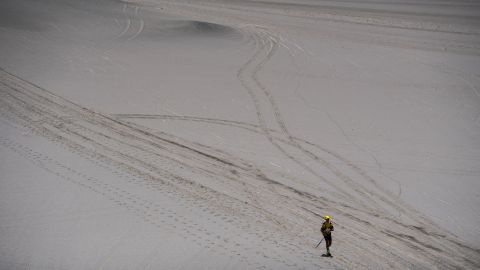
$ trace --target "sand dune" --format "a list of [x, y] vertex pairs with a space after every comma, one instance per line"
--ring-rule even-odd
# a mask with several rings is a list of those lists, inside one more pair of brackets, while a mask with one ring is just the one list
[[[0, 269], [459, 269], [480, 268], [480, 211], [480, 90], [479, 4], [471, 1], [227, 1], [119, 1], [107, 0], [57, 1], [8, 0], [0, 2]], [[331, 259], [321, 257], [325, 247], [313, 248], [321, 238], [322, 215], [332, 215], [335, 228]]]

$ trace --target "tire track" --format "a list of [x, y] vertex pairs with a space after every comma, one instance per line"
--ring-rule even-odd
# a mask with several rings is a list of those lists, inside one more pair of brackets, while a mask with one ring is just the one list
[[[236, 254], [245, 252], [245, 248], [237, 241], [223, 237], [228, 234], [222, 232], [220, 227], [214, 231], [199, 224], [195, 220], [170, 209], [162, 204], [146, 200], [118, 187], [106, 183], [96, 178], [75, 170], [59, 161], [35, 151], [28, 147], [12, 141], [4, 137], [0, 137], [0, 145], [5, 147], [11, 150], [30, 161], [33, 165], [49, 172], [67, 181], [98, 194], [120, 206], [139, 218], [152, 225], [161, 228], [168, 228], [188, 241], [192, 242], [200, 246], [228, 256], [225, 252], [230, 253], [232, 257]], [[189, 216], [195, 216], [194, 212], [183, 202], [172, 196], [170, 198], [175, 200], [175, 207], [179, 206], [186, 207], [189, 212]], [[262, 257], [270, 257], [277, 262], [288, 264], [286, 260], [259, 252]], [[258, 268], [263, 266], [261, 264], [248, 262], [249, 257], [240, 257], [241, 261], [247, 262], [250, 266]], [[204, 235], [210, 235], [213, 236], [198, 242], [198, 239], [204, 237]], [[254, 241], [252, 237], [244, 236], [246, 240]], [[210, 214], [204, 209], [202, 215]], [[221, 222], [221, 218], [216, 222]], [[229, 218], [223, 218], [228, 221]], [[180, 231], [178, 226], [181, 226]]]
[[[264, 54], [256, 53], [239, 71], [237, 76], [249, 93], [255, 105], [259, 124], [269, 141], [287, 157], [306, 170], [326, 183], [333, 187], [342, 194], [347, 196], [357, 195], [357, 202], [361, 202], [363, 207], [369, 208], [372, 205], [385, 216], [391, 216], [390, 211], [384, 205], [414, 219], [422, 221], [424, 226], [435, 226], [421, 214], [413, 208], [407, 205], [394, 194], [388, 190], [379, 185], [375, 179], [371, 177], [358, 167], [339, 155], [323, 147], [316, 147], [321, 151], [333, 156], [355, 172], [358, 175], [376, 188], [377, 192], [372, 191], [354, 180], [350, 177], [343, 173], [325, 159], [300, 145], [296, 139], [289, 131], [284, 120], [278, 105], [269, 89], [262, 84], [258, 77], [259, 72], [270, 59], [278, 45], [278, 39], [267, 31], [263, 29], [253, 29], [262, 33], [266, 33], [267, 37], [262, 39], [262, 44], [273, 43], [267, 53]], [[315, 170], [301, 161], [277, 143], [275, 137], [271, 134], [271, 130], [267, 127], [264, 114], [259, 101], [259, 96], [258, 92], [262, 92], [269, 102], [277, 125], [290, 145], [295, 147], [299, 151], [316, 163], [329, 171], [351, 188], [352, 193], [344, 190], [334, 183], [315, 171]], [[254, 58], [263, 57], [250, 73], [255, 85], [249, 85], [246, 81], [248, 66], [255, 62]], [[368, 202], [368, 206], [366, 206], [360, 198]], [[261, 35], [255, 35], [261, 37]]]
[[[246, 89], [254, 104], [255, 109], [259, 125], [269, 142], [283, 154], [288, 158], [309, 172], [334, 188], [338, 192], [337, 196], [347, 199], [350, 197], [347, 192], [341, 190], [333, 183], [307, 166], [303, 163], [299, 161], [279, 144], [272, 135], [266, 121], [264, 109], [261, 104], [260, 98], [257, 93], [262, 90], [263, 87], [258, 80], [257, 74], [270, 59], [278, 47], [277, 44], [270, 39], [263, 39], [260, 34], [253, 32], [252, 35], [258, 45], [259, 49], [255, 53], [242, 67], [237, 73], [237, 77], [240, 81], [243, 87]], [[309, 186], [312, 188], [320, 191], [327, 194], [327, 190], [318, 186]], [[367, 205], [363, 204], [362, 205], [367, 208]]]
[[135, 4], [134, 10], [132, 15], [129, 15], [129, 3], [124, 3], [123, 7], [122, 12], [126, 17], [126, 23], [124, 29], [115, 37], [118, 39], [125, 39], [125, 41], [130, 41], [138, 37], [143, 31], [145, 27], [145, 22], [142, 17], [139, 17], [139, 6]]
[[[111, 163], [119, 163], [120, 158], [126, 159], [128, 156], [120, 156], [116, 158], [112, 158], [111, 154], [102, 149], [95, 147], [91, 148], [86, 145], [84, 141], [82, 146], [79, 141], [68, 139], [72, 137], [73, 133], [62, 133], [69, 130], [65, 127], [68, 123], [56, 123], [63, 119], [55, 119], [53, 115], [48, 115], [46, 111], [35, 109], [35, 104], [26, 103], [19, 107], [15, 107], [14, 100], [10, 99], [6, 104], [7, 98], [5, 94], [12, 94], [3, 92], [2, 103], [3, 114], [14, 114], [14, 117], [22, 119], [27, 123], [23, 125], [35, 127], [36, 133], [40, 134], [45, 137], [49, 137], [58, 143], [61, 142], [76, 151], [82, 151], [88, 153], [93, 151], [95, 156], [102, 156], [103, 159], [109, 159]], [[220, 205], [225, 210], [226, 205], [230, 208], [230, 213], [237, 211], [236, 216], [244, 212], [249, 215], [259, 219], [263, 222], [267, 222], [268, 226], [272, 225], [262, 216], [263, 214], [258, 215], [254, 214], [258, 209], [247, 209], [238, 202], [230, 198], [224, 199], [221, 197], [212, 198], [212, 195], [204, 197], [210, 203], [215, 202]], [[159, 184], [165, 185], [165, 179], [153, 176], [151, 172], [146, 172], [139, 170], [132, 163], [127, 164], [123, 163], [121, 168], [125, 169], [127, 167], [134, 174], [150, 176]], [[259, 233], [257, 237], [261, 236], [264, 241], [271, 239], [280, 239], [285, 238], [280, 235], [272, 235], [268, 229], [263, 232]], [[187, 185], [187, 190], [191, 192], [198, 183], [187, 183], [180, 181], [180, 184]], [[202, 193], [206, 187], [200, 186], [198, 193]], [[282, 248], [288, 248], [289, 252], [296, 251], [287, 245]], [[238, 218], [234, 218], [235, 223], [243, 224]], [[247, 223], [242, 226], [246, 228], [252, 227]], [[267, 255], [273, 258], [281, 258], [281, 256], [277, 256]], [[84, 115], [73, 118], [85, 118], [88, 116]], [[78, 134], [85, 137], [89, 134]], [[26, 112], [20, 114], [21, 109]], [[82, 121], [73, 121], [77, 124]], [[25, 113], [33, 115], [28, 117]], [[47, 108], [52, 108], [51, 103]], [[132, 167], [135, 167], [136, 171], [133, 171]], [[96, 115], [90, 111], [89, 114]], [[88, 143], [92, 144], [91, 139]], [[174, 180], [166, 178], [170, 181]], [[258, 227], [258, 224], [253, 227]], [[48, 117], [52, 117], [50, 120]]]
[[[358, 195], [354, 198], [356, 202], [368, 209], [374, 206], [376, 211], [380, 211], [385, 215], [390, 215], [390, 213], [370, 197], [378, 197], [392, 207], [397, 208], [396, 204], [390, 203], [388, 199], [372, 192], [354, 181], [349, 177], [342, 173], [324, 159], [301, 146], [290, 133], [283, 118], [278, 105], [269, 89], [261, 83], [258, 76], [263, 67], [271, 58], [278, 48], [278, 40], [266, 30], [254, 28], [254, 30], [250, 30], [260, 32], [251, 34], [260, 44], [260, 48], [238, 72], [237, 76], [249, 94], [254, 104], [259, 124], [265, 135], [272, 145], [282, 152], [285, 156], [304, 169], [333, 188], [338, 192], [337, 196], [343, 196], [344, 199], [352, 199], [354, 194]], [[339, 186], [319, 173], [311, 167], [302, 162], [296, 157], [278, 143], [268, 127], [265, 117], [265, 110], [261, 105], [259, 92], [267, 99], [277, 125], [284, 136], [295, 148], [313, 161], [327, 169], [348, 186], [352, 187], [353, 194], [339, 187]], [[374, 183], [377, 188], [380, 188], [372, 178], [367, 178]], [[315, 188], [325, 192], [327, 191], [317, 186], [316, 185]]]
[[[182, 116], [153, 115], [115, 115], [122, 119], [124, 118], [129, 119], [133, 118], [148, 119], [166, 119], [186, 121], [202, 122], [206, 123], [229, 126], [230, 127], [240, 128], [259, 134], [263, 134], [258, 125], [246, 123], [235, 121], [223, 120], [219, 119], [205, 118]], [[356, 170], [358, 174], [363, 175], [363, 177], [370, 177], [365, 171], [356, 165], [351, 162], [320, 146], [302, 139], [294, 137], [293, 139], [302, 144], [316, 148], [324, 152], [329, 154], [333, 158], [335, 158], [351, 167], [352, 170]], [[291, 141], [286, 140], [279, 136], [276, 136], [275, 139], [285, 144], [289, 144]], [[417, 230], [425, 230], [421, 227], [417, 226]], [[280, 133], [274, 130], [271, 130], [272, 133]], [[438, 235], [444, 239], [445, 235]], [[308, 209], [304, 208], [306, 211], [312, 211]], [[402, 225], [403, 227], [408, 228], [408, 226]], [[355, 211], [360, 211], [359, 209], [355, 209]], [[369, 213], [373, 216], [374, 213]], [[216, 152], [218, 150], [212, 149]], [[202, 146], [208, 148], [208, 146]]]
[[[242, 210], [242, 205], [236, 205], [217, 197], [207, 196], [207, 195], [203, 198], [205, 203], [216, 202], [220, 204], [225, 208], [224, 206], [231, 206], [230, 210], [224, 212], [235, 213], [236, 216], [245, 212], [250, 215], [252, 214], [247, 211]], [[265, 230], [258, 234], [255, 238], [259, 238], [265, 241], [269, 239], [281, 239], [284, 237], [271, 235], [271, 231]], [[237, 224], [242, 224], [242, 220], [234, 217], [228, 219]], [[149, 180], [156, 181], [157, 186], [159, 183], [166, 184], [162, 181], [157, 178], [149, 179]], [[252, 227], [248, 224], [246, 224], [241, 226], [243, 229]], [[263, 216], [257, 216], [258, 220], [264, 220]], [[209, 207], [205, 208], [206, 212], [209, 208], [210, 209], [214, 207], [210, 204]], [[42, 133], [43, 137], [47, 135], [44, 129]], [[188, 198], [188, 196], [193, 196], [190, 193], [187, 197], [183, 196], [182, 199]], [[125, 169], [126, 164], [121, 165], [125, 165], [119, 169]], [[142, 172], [137, 172], [133, 175], [138, 175]], [[255, 226], [266, 226], [264, 225], [258, 224]], [[290, 250], [290, 252], [295, 252], [295, 250]], [[133, 169], [126, 167], [131, 171]], [[221, 211], [226, 209], [218, 209]], [[113, 162], [119, 162], [114, 160], [113, 160]], [[288, 246], [281, 246], [287, 248]], [[77, 147], [76, 151], [79, 151]], [[96, 155], [100, 155], [97, 152]], [[192, 194], [198, 196], [198, 194]], [[196, 198], [197, 201], [200, 198]], [[110, 157], [105, 157], [106, 159]]]
[[[260, 81], [258, 77], [259, 72], [270, 59], [278, 46], [276, 45], [277, 41], [272, 35], [267, 34], [267, 38], [261, 39], [261, 44], [260, 48], [246, 64], [238, 71], [237, 76], [249, 94], [255, 106], [259, 125], [263, 131], [268, 140], [287, 157], [311, 173], [336, 189], [340, 194], [345, 195], [349, 193], [317, 173], [312, 168], [301, 162], [292, 154], [279, 145], [267, 126], [264, 113], [265, 109], [261, 107], [259, 92], [261, 92], [268, 100], [276, 122], [281, 131], [288, 141], [306, 156], [315, 161], [320, 165], [332, 172], [347, 185], [353, 186], [352, 191], [360, 196], [367, 197], [368, 205], [374, 205], [380, 212], [382, 217], [391, 217], [390, 211], [382, 205], [385, 205], [398, 211], [426, 227], [430, 227], [439, 228], [417, 211], [400, 200], [394, 194], [378, 185], [376, 181], [359, 168], [355, 166], [339, 155], [329, 151], [327, 152], [347, 165], [362, 177], [370, 182], [378, 191], [374, 192], [364, 187], [349, 177], [338, 170], [332, 165], [324, 159], [301, 146], [288, 130], [281, 114], [279, 107], [270, 91]], [[440, 253], [444, 251], [428, 245], [429, 251], [433, 250]], [[425, 256], [432, 256], [432, 258], [439, 255], [425, 252]], [[361, 201], [361, 207], [369, 208]], [[458, 246], [459, 242], [454, 240], [450, 240]], [[271, 41], [269, 48], [265, 50], [266, 46]], [[252, 83], [248, 82], [250, 75]], [[254, 29], [261, 33], [263, 30]], [[322, 151], [327, 150], [323, 148], [318, 148]], [[256, 36], [262, 38], [262, 36], [257, 34]], [[410, 241], [415, 238], [409, 238]]]
[[[438, 235], [434, 232], [409, 226], [383, 215], [375, 214], [375, 208], [363, 213], [364, 207], [354, 208], [356, 201], [348, 200], [342, 203], [342, 197], [333, 200], [292, 188], [258, 173], [255, 167], [248, 167], [248, 163], [226, 156], [219, 157], [215, 151], [211, 152], [158, 135], [140, 127], [131, 125], [113, 118], [77, 105], [1, 70], [0, 75], [1, 88], [0, 111], [4, 118], [11, 120], [56, 143], [62, 145], [69, 151], [87, 156], [94, 162], [106, 164], [119, 173], [126, 173], [139, 179], [130, 183], [179, 197], [183, 201], [194, 203], [203, 202], [205, 212], [222, 213], [222, 217], [249, 233], [252, 238], [260, 238], [266, 246], [280, 246], [279, 251], [258, 251], [258, 256], [267, 256], [277, 262], [292, 268], [297, 268], [290, 262], [282, 262], [282, 252], [296, 254], [303, 251], [309, 264], [316, 265], [316, 256], [313, 250], [304, 248], [307, 239], [291, 233], [303, 230], [306, 223], [309, 231], [302, 236], [312, 235], [315, 229], [312, 225], [320, 222], [318, 215], [297, 210], [303, 207], [317, 211], [330, 210], [338, 213], [339, 221], [344, 217], [346, 222], [355, 227], [362, 228], [367, 220], [383, 221], [382, 225], [374, 225], [372, 229], [358, 229], [368, 236], [380, 232], [384, 234], [392, 233], [383, 229], [388, 228], [398, 233], [391, 240], [395, 250], [402, 254], [411, 254], [412, 247], [407, 244], [417, 239], [413, 244], [420, 255], [418, 261], [424, 258], [430, 262], [440, 261], [450, 268], [464, 264], [465, 257], [470, 261], [465, 264], [472, 266], [478, 265], [473, 256], [479, 255], [478, 251], [457, 245], [464, 254], [442, 260], [437, 259], [448, 254], [460, 254], [451, 247], [452, 240]], [[264, 204], [253, 206], [231, 196], [232, 194], [216, 190], [191, 178], [187, 178], [178, 174], [184, 164], [193, 165], [184, 169], [196, 175], [209, 172], [206, 176], [214, 176], [216, 181], [240, 181], [251, 186], [244, 191], [255, 189], [262, 192]], [[249, 69], [267, 61], [259, 59], [263, 53], [270, 54], [274, 46], [267, 41], [263, 42], [259, 41], [259, 56], [251, 61]], [[353, 268], [348, 257], [340, 255], [332, 264], [341, 268]], [[278, 136], [268, 128], [265, 121], [261, 131], [270, 135], [272, 141], [281, 147]], [[236, 242], [242, 248], [231, 248], [232, 253], [247, 255], [246, 246]], [[188, 163], [181, 163], [174, 159], [165, 158], [172, 154], [185, 157]], [[200, 230], [198, 237], [203, 237], [214, 247], [216, 242], [205, 236], [208, 231]], [[134, 207], [129, 204], [128, 208], [146, 211], [145, 203], [138, 206], [135, 200]], [[225, 177], [232, 169], [237, 170], [242, 177]], [[156, 163], [158, 159], [173, 163], [173, 167], [163, 168], [164, 163]], [[354, 241], [352, 249], [361, 250], [365, 247]], [[251, 87], [256, 87], [248, 77], [245, 83]], [[355, 239], [356, 232], [351, 229], [349, 239]], [[294, 137], [283, 139], [291, 144]], [[262, 196], [256, 196], [257, 203], [262, 201]], [[372, 256], [380, 250], [377, 248], [372, 251]], [[147, 219], [156, 224], [155, 217]], [[201, 169], [207, 167], [202, 173], [194, 168]], [[213, 172], [209, 166], [217, 167]], [[175, 219], [171, 226], [177, 226]], [[228, 232], [230, 225], [223, 229]]]

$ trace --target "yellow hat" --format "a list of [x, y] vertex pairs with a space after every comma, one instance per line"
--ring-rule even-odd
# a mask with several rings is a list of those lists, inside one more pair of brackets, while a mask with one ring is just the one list
[[331, 218], [329, 217], [331, 216], [326, 215], [322, 217], [326, 220]]

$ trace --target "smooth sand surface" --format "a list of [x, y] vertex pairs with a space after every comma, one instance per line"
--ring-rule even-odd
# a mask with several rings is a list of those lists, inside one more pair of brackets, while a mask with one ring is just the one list
[[[476, 1], [406, 1], [220, 0], [216, 1], [6, 0], [0, 1], [0, 269], [476, 269], [480, 267], [480, 6]], [[317, 250], [323, 214], [332, 216], [335, 227], [332, 249], [333, 258], [322, 258], [324, 243]]]

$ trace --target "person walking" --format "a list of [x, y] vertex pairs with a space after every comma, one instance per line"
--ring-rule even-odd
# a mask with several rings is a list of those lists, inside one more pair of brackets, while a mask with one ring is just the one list
[[332, 222], [330, 220], [330, 216], [327, 215], [323, 217], [325, 221], [324, 222], [322, 225], [321, 230], [325, 240], [327, 253], [322, 256], [332, 257], [330, 256], [332, 256], [329, 249], [332, 243], [332, 236], [331, 234], [334, 229]]

